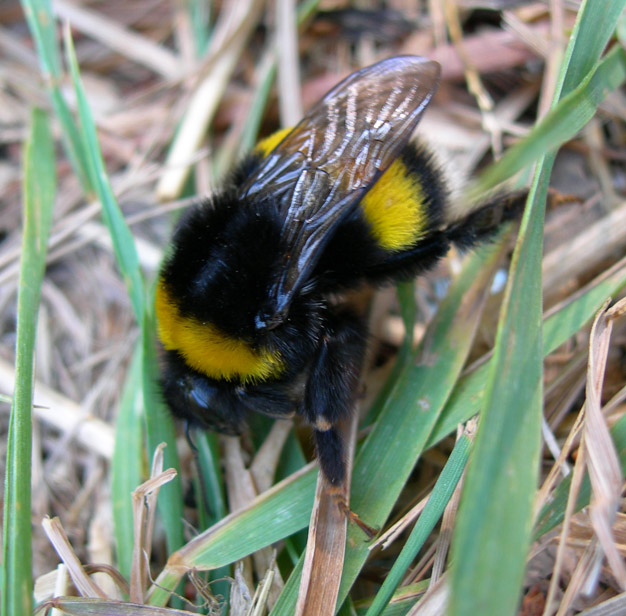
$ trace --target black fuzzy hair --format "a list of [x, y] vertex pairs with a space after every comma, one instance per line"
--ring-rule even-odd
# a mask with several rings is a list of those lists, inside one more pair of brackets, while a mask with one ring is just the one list
[[445, 179], [445, 175], [442, 171], [440, 164], [436, 157], [424, 144], [412, 142], [405, 147], [400, 157], [409, 173], [419, 178], [419, 184], [422, 190], [428, 218], [428, 229], [433, 230], [444, 224], [448, 214], [448, 206], [450, 191]]
[[341, 485], [345, 478], [345, 473], [344, 446], [338, 431], [334, 428], [324, 431], [315, 430], [314, 432], [316, 451], [320, 466], [329, 482], [334, 485]]
[[[427, 242], [432, 236], [434, 257], [430, 258], [429, 251], [422, 246], [422, 241], [418, 240], [414, 247], [393, 254], [380, 246], [373, 235], [369, 224], [359, 208], [337, 228], [329, 241], [313, 275], [319, 288], [330, 293], [355, 287], [365, 281], [372, 284], [381, 284], [395, 280], [409, 278], [429, 269], [448, 249], [447, 240], [436, 232], [446, 218], [449, 191], [434, 155], [422, 145], [410, 143], [402, 151], [400, 158], [410, 176], [414, 177], [421, 189], [426, 216], [425, 230]], [[404, 257], [413, 251], [417, 252], [414, 259]]]
[[265, 297], [270, 280], [276, 270], [279, 251], [275, 249], [281, 241], [281, 225], [276, 206], [271, 198], [247, 203], [242, 208], [234, 191], [226, 191], [208, 202], [192, 208], [181, 221], [174, 235], [173, 248], [162, 269], [161, 277], [171, 290], [171, 295], [176, 298], [180, 312], [184, 315], [212, 323], [232, 335], [248, 339], [253, 333], [255, 314]]

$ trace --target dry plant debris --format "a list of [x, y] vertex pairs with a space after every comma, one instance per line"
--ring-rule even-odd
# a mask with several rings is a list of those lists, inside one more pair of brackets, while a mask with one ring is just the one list
[[[387, 56], [412, 53], [438, 60], [444, 69], [441, 87], [418, 132], [440, 155], [456, 195], [467, 178], [526, 135], [550, 102], [567, 36], [574, 22], [577, 2], [431, 1], [425, 4], [391, 0], [383, 6], [321, 0], [303, 17], [303, 4], [224, 1], [209, 6], [163, 0], [116, 0], [101, 3], [56, 1], [53, 10], [60, 23], [69, 22], [107, 171], [137, 245], [145, 278], [153, 280], [172, 225], [171, 213], [186, 207], [190, 196], [207, 193], [258, 132], [264, 135], [289, 122], [351, 70]], [[98, 599], [103, 614], [185, 614], [197, 609], [188, 604], [145, 610], [140, 604], [153, 596], [147, 591], [158, 574], [185, 561], [172, 562], [155, 509], [155, 495], [138, 497], [135, 555], [128, 588], [107, 574], [100, 586], [83, 565], [97, 563], [101, 572], [116, 566], [110, 482], [116, 418], [139, 333], [97, 203], [84, 193], [60, 144], [60, 129], [56, 123], [58, 190], [38, 327], [33, 442], [33, 566], [40, 598], [73, 594]], [[553, 500], [564, 478], [580, 486], [587, 468], [591, 478], [591, 505], [577, 514], [572, 491], [562, 524], [536, 540], [531, 548], [519, 614], [601, 614], [601, 604], [623, 610], [626, 581], [623, 452], [615, 449], [610, 432], [626, 412], [626, 319], [619, 298], [545, 358], [544, 451], [535, 511]], [[593, 122], [561, 150], [552, 176], [543, 265], [545, 310], [555, 312], [595, 281], [624, 278], [626, 247], [626, 99], [619, 89], [603, 101]], [[18, 0], [0, 2], [0, 393], [12, 394], [17, 281], [20, 255], [21, 153], [32, 105], [52, 109], [34, 46]], [[295, 469], [311, 458], [309, 436], [287, 422], [258, 423], [250, 436], [220, 439], [218, 470], [227, 507], [219, 516], [245, 514], [278, 480], [295, 481], [309, 472]], [[210, 579], [191, 567], [182, 594], [205, 613], [220, 614], [226, 597], [213, 597], [215, 585], [229, 594], [232, 616], [264, 614], [281, 602], [281, 592], [304, 548], [307, 535], [303, 530]], [[407, 481], [349, 594], [357, 613], [364, 614], [399, 553], [454, 445], [449, 437], [425, 453]], [[423, 547], [392, 602], [402, 614], [441, 614], [449, 592], [446, 555], [456, 513], [455, 498]], [[375, 302], [371, 326], [375, 336], [361, 405], [363, 417], [387, 378], [404, 340], [396, 297], [386, 289]], [[343, 565], [343, 517], [333, 526], [311, 528], [309, 550], [340, 537], [341, 549], [311, 573], [314, 554], [307, 556], [298, 614], [333, 614]], [[414, 292], [421, 319], [413, 331], [417, 345], [461, 259], [454, 255], [430, 277], [420, 281]], [[205, 531], [194, 451], [183, 437], [178, 441], [189, 540]], [[500, 296], [494, 292], [487, 302], [468, 362], [468, 373], [484, 363], [493, 344]], [[69, 614], [83, 613], [80, 600], [54, 599], [48, 605]], [[53, 576], [64, 590], [51, 590], [47, 574], [56, 570], [60, 558], [69, 572]], [[0, 429], [6, 435], [10, 405], [0, 401]], [[325, 606], [314, 602], [319, 586], [334, 595]], [[74, 109], [70, 79], [61, 85]], [[324, 495], [318, 487], [314, 510], [318, 516]], [[357, 449], [371, 426], [355, 436]], [[135, 471], [145, 481], [148, 462]]]

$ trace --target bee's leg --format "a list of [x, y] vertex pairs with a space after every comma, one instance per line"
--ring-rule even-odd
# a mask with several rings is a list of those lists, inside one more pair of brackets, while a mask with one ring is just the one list
[[347, 519], [361, 528], [368, 537], [373, 537], [378, 531], [363, 522], [358, 515], [351, 511], [347, 503], [345, 449], [338, 426], [340, 421], [348, 417], [357, 387], [365, 349], [366, 335], [366, 328], [363, 320], [350, 313], [337, 313], [329, 314], [324, 336], [321, 340], [311, 367], [309, 379], [306, 385], [303, 406], [300, 411], [314, 427], [314, 434], [318, 459], [324, 478], [328, 485], [327, 490], [341, 512]]
[[341, 437], [338, 431], [335, 427], [326, 427], [324, 418], [313, 424], [327, 429], [321, 429], [315, 426], [314, 433], [316, 450], [319, 463], [322, 471], [331, 485], [341, 485], [345, 479], [345, 470], [344, 447]]
[[425, 237], [413, 248], [388, 255], [385, 259], [367, 269], [364, 277], [373, 284], [391, 280], [408, 279], [432, 269], [436, 263], [446, 255], [452, 244], [461, 250], [467, 250], [488, 242], [495, 237], [502, 224], [516, 217], [521, 210], [522, 201], [510, 199], [486, 204], [464, 218], [454, 222], [447, 227], [433, 232]]
[[503, 194], [497, 194], [461, 219], [453, 222], [444, 230], [449, 241], [462, 250], [472, 248], [478, 244], [492, 240], [504, 223], [517, 219], [521, 216], [528, 194], [527, 190], [523, 189]]
[[394, 281], [400, 279], [409, 279], [426, 272], [433, 268], [435, 264], [447, 254], [450, 248], [451, 242], [447, 235], [445, 230], [437, 230], [424, 237], [417, 245], [412, 248], [398, 252], [388, 254], [386, 258], [371, 266], [365, 271], [365, 278], [369, 283], [377, 284], [387, 281]]
[[527, 192], [520, 190], [512, 193], [496, 195], [464, 217], [451, 223], [446, 227], [430, 232], [412, 248], [387, 255], [384, 259], [366, 269], [365, 278], [373, 283], [412, 277], [428, 271], [442, 258], [446, 255], [451, 245], [463, 250], [467, 250], [494, 239], [504, 223], [520, 217], [525, 203]]
[[371, 526], [362, 521], [359, 516], [350, 509], [345, 498], [342, 493], [336, 486], [332, 488], [336, 492], [332, 494], [341, 513], [345, 516], [347, 520], [357, 525], [370, 540], [377, 535], [380, 529]]
[[338, 422], [349, 414], [353, 397], [357, 387], [365, 348], [365, 326], [361, 319], [350, 313], [329, 313], [325, 329], [311, 366], [309, 378], [305, 388], [303, 403], [300, 413], [313, 425], [318, 459], [323, 473], [332, 485], [341, 485], [345, 479], [344, 446], [336, 426]]
[[291, 417], [295, 414], [295, 407], [294, 402], [287, 388], [281, 384], [281, 382], [270, 381], [256, 385], [252, 385], [240, 386], [236, 388], [236, 392], [238, 403], [248, 410], [271, 417], [281, 419], [287, 419]]

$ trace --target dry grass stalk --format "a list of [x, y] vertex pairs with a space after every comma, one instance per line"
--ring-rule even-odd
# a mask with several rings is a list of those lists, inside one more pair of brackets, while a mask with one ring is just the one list
[[332, 616], [335, 612], [344, 559], [347, 533], [347, 508], [349, 504], [350, 482], [359, 413], [353, 412], [352, 417], [340, 425], [341, 438], [345, 441], [346, 471], [346, 481], [339, 487], [330, 486], [323, 475], [319, 472], [311, 518], [304, 562], [295, 612], [296, 616]]
[[626, 613], [626, 593], [621, 594], [616, 596], [581, 612], [581, 616], [614, 616], [620, 614]]
[[[64, 563], [60, 563], [56, 571], [56, 581], [52, 597], [57, 597], [66, 595], [69, 584], [69, 576], [67, 567]], [[64, 616], [58, 609], [54, 608], [51, 612], [51, 616]]]
[[494, 102], [484, 86], [478, 70], [465, 50], [458, 8], [455, 2], [446, 2], [446, 23], [457, 52], [465, 67], [465, 76], [469, 90], [474, 96], [481, 111], [485, 130], [490, 134], [492, 147], [496, 159], [502, 154], [502, 137], [501, 130], [493, 114]]
[[[231, 513], [241, 511], [253, 501], [257, 496], [270, 488], [273, 482], [281, 451], [291, 427], [291, 422], [277, 421], [273, 426], [263, 446], [259, 451], [250, 467], [246, 468], [240, 439], [235, 437], [221, 437], [226, 463], [226, 483]], [[257, 578], [264, 579], [268, 571], [273, 571], [270, 595], [268, 599], [269, 605], [273, 606], [285, 584], [276, 565], [274, 550], [269, 547], [252, 554], [252, 561]], [[255, 587], [249, 558], [241, 562], [241, 574], [248, 587]]]
[[274, 577], [278, 571], [274, 562], [267, 571], [257, 588], [251, 605], [246, 615], [247, 616], [264, 616], [266, 612], [271, 608], [271, 604], [268, 603], [272, 592]]
[[446, 613], [448, 603], [450, 590], [446, 574], [439, 579], [437, 583], [430, 587], [420, 600], [407, 612], [407, 616], [439, 616]]
[[626, 299], [609, 308], [607, 304], [598, 314], [592, 328], [590, 343], [584, 439], [593, 494], [590, 510], [591, 521], [605, 555], [618, 582], [622, 589], [626, 588], [626, 567], [616, 548], [611, 529], [621, 500], [621, 494], [624, 481], [618, 456], [601, 408], [601, 398], [611, 334], [614, 320], [626, 310]]
[[145, 482], [134, 491], [132, 495], [133, 509], [134, 539], [130, 586], [130, 602], [142, 603], [144, 590], [147, 586], [149, 577], [149, 566], [158, 494], [161, 486], [175, 478], [177, 474], [174, 469], [163, 470], [163, 450], [165, 446], [162, 442], [154, 452], [150, 479]]
[[[626, 303], [623, 299], [614, 306], [610, 317], [607, 312], [608, 304], [597, 314], [591, 333], [587, 387], [587, 399], [578, 421], [568, 437], [568, 443], [572, 442], [578, 432], [584, 430], [582, 441], [584, 447], [580, 449], [576, 462], [554, 569], [544, 612], [544, 616], [552, 614], [556, 608], [555, 601], [560, 572], [570, 531], [570, 525], [578, 492], [585, 468], [589, 469], [594, 497], [590, 508], [592, 524], [597, 537], [590, 542], [578, 564], [556, 614], [565, 614], [578, 594], [590, 594], [596, 582], [603, 555], [600, 544], [619, 583], [624, 584], [620, 578], [624, 565], [615, 543], [612, 527], [620, 500], [623, 481], [617, 456], [599, 403], [610, 336], [612, 319], [623, 310]], [[565, 446], [561, 455], [563, 459], [569, 447]], [[561, 458], [554, 466], [551, 474], [553, 474]]]
[[543, 285], [548, 295], [556, 293], [562, 283], [570, 281], [583, 274], [587, 271], [592, 271], [600, 263], [619, 251], [626, 243], [626, 204], [622, 203], [619, 207], [609, 212], [587, 229], [556, 248], [544, 257], [542, 269], [543, 273]]
[[399, 538], [402, 534], [419, 516], [428, 502], [429, 494], [423, 498], [415, 505], [403, 516], [398, 520], [376, 539], [370, 546], [370, 551], [380, 546], [383, 550], [388, 548], [391, 544]]
[[[132, 605], [116, 601], [110, 602], [111, 608], [110, 614], [131, 614], [138, 610], [143, 600], [143, 590], [146, 586], [149, 577], [148, 566], [152, 542], [152, 536], [158, 491], [162, 485], [172, 480], [176, 475], [174, 468], [162, 472], [163, 460], [162, 444], [155, 450], [151, 478], [133, 492], [133, 503], [135, 530], [135, 539], [130, 586], [125, 589], [130, 595]], [[108, 573], [122, 588], [126, 584], [118, 572], [107, 566], [84, 567], [74, 552], [59, 520], [46, 518], [41, 524], [66, 568], [60, 572], [67, 570], [75, 586], [83, 597], [108, 601], [108, 595], [87, 575], [90, 570]], [[63, 583], [64, 576], [57, 573], [54, 597], [60, 597], [67, 593], [67, 584]], [[70, 598], [55, 598], [46, 601], [44, 605], [62, 609], [65, 604], [71, 605], [74, 600]], [[175, 615], [190, 612], [167, 612]], [[122, 606], [127, 606], [130, 611], [124, 611]], [[62, 582], [64, 587], [58, 587]]]
[[132, 60], [147, 67], [167, 79], [180, 79], [183, 69], [180, 59], [166, 48], [153, 42], [149, 39], [121, 26], [115, 21], [96, 11], [66, 0], [55, 0], [54, 5], [55, 14], [71, 23], [72, 27], [99, 41], [104, 45]]
[[326, 616], [334, 614], [337, 600], [345, 551], [346, 527], [347, 522], [345, 514], [338, 508], [334, 496], [328, 493], [328, 487], [319, 484], [316, 493], [312, 521], [309, 527], [309, 536], [295, 614], [299, 616]]
[[564, 36], [564, 7], [561, 0], [552, 0], [551, 5], [551, 11], [549, 49], [549, 53], [546, 59], [546, 65], [539, 105], [539, 117], [543, 116], [547, 113], [551, 106], [567, 41]]
[[[515, 66], [521, 66], [538, 56], [537, 51], [529, 47], [519, 34], [515, 32], [487, 30], [484, 34], [464, 36], [463, 43], [465, 51], [480, 74], [488, 74], [503, 70], [509, 70]], [[429, 57], [438, 61], [442, 66], [442, 74], [444, 79], [457, 80], [465, 77], [465, 65], [454, 45], [448, 44], [436, 48], [428, 52]], [[548, 26], [540, 23], [528, 27], [538, 40], [545, 40], [545, 36]], [[419, 51], [409, 44], [404, 47], [405, 53], [415, 53]]]
[[240, 54], [247, 39], [257, 22], [264, 3], [259, 1], [248, 1], [229, 5], [239, 7], [225, 17], [221, 16], [212, 39], [212, 46], [205, 67], [209, 72], [195, 89], [166, 164], [168, 169], [157, 186], [156, 193], [159, 200], [170, 200], [179, 196], [182, 186], [188, 175], [190, 160], [199, 147], [206, 132], [207, 127], [216, 111], [227, 83], [235, 67]]
[[52, 607], [59, 611], [65, 616], [195, 616], [197, 612], [171, 608], [164, 608], [111, 600], [89, 599], [74, 597], [60, 597], [45, 602], [38, 607], [38, 612]]
[[282, 127], [294, 126], [302, 117], [303, 113], [300, 82], [300, 72], [298, 58], [298, 48], [295, 0], [276, 0], [276, 28], [277, 46], [279, 43], [281, 52], [278, 56], [278, 100]]
[[602, 551], [595, 537], [589, 544], [577, 564], [564, 595], [559, 604], [556, 612], [556, 616], [565, 616], [573, 607], [575, 599], [580, 595], [590, 595], [597, 582], [598, 577], [600, 573], [600, 567], [602, 559]]
[[249, 469], [258, 493], [261, 493], [269, 489], [274, 481], [275, 476], [280, 457], [287, 438], [293, 426], [292, 421], [282, 420], [276, 420], [272, 426], [270, 432], [256, 454]]
[[83, 566], [74, 551], [58, 518], [45, 518], [42, 522], [43, 528], [62, 561], [65, 564], [75, 586], [84, 597], [99, 598], [106, 599], [106, 594], [85, 572]]
[[437, 543], [433, 542], [429, 547], [424, 550], [422, 555], [415, 565], [407, 573], [402, 582], [403, 586], [416, 583], [426, 579], [428, 574], [432, 569], [437, 551]]
[[[110, 425], [95, 417], [84, 412], [83, 408], [75, 402], [42, 384], [37, 382], [34, 395], [35, 405], [32, 410], [37, 418], [55, 427], [64, 433], [70, 435], [85, 447], [107, 459], [112, 458], [114, 443], [113, 430]], [[0, 358], [0, 389], [11, 392], [15, 379], [15, 372], [13, 366]]]

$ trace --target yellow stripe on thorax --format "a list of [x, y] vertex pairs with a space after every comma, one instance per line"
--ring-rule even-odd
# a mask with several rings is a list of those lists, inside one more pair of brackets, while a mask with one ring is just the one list
[[410, 173], [406, 166], [401, 160], [397, 158], [363, 198], [361, 204], [366, 220], [370, 223], [374, 237], [382, 248], [391, 251], [398, 251], [410, 247], [425, 235], [428, 222], [428, 214], [426, 210], [424, 194], [417, 175]]
[[278, 352], [273, 352], [266, 349], [255, 350], [246, 342], [226, 335], [210, 323], [206, 323], [181, 315], [164, 282], [159, 280], [156, 290], [155, 307], [158, 324], [158, 335], [165, 349], [178, 352], [190, 367], [212, 378], [220, 380], [232, 380], [238, 378], [246, 383], [262, 381], [280, 375], [284, 367]]

